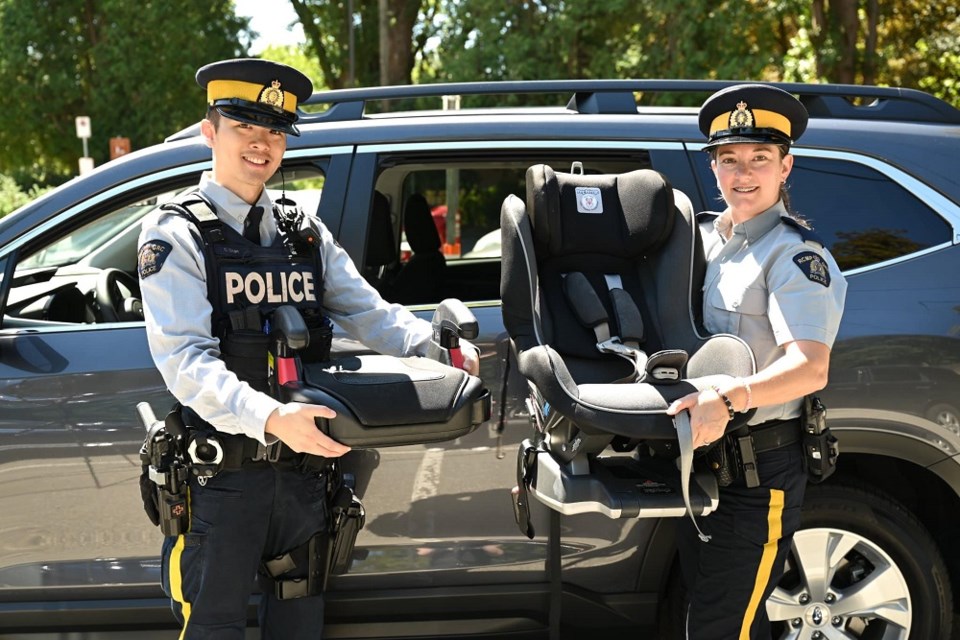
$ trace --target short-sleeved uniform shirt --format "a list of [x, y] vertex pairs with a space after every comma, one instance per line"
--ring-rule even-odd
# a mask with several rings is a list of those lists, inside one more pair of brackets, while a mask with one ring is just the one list
[[[784, 219], [789, 216], [781, 201], [754, 218], [733, 226], [729, 241], [724, 238], [717, 226], [719, 213], [701, 217], [700, 228], [704, 239], [707, 265], [704, 287], [704, 325], [709, 332], [734, 334], [742, 338], [754, 351], [759, 371], [784, 355], [783, 345], [792, 341], [807, 340], [819, 342], [831, 347], [837, 335], [843, 309], [847, 284], [831, 254], [819, 241], [804, 238], [799, 228]], [[769, 420], [794, 418], [800, 415], [801, 398], [783, 405], [759, 408], [749, 424], [756, 425]]]

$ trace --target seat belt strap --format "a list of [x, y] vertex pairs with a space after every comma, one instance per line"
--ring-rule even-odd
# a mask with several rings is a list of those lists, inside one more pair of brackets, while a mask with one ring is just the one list
[[616, 318], [619, 331], [618, 338], [619, 344], [607, 344], [602, 346], [598, 342], [598, 350], [615, 353], [628, 360], [633, 364], [635, 371], [634, 381], [640, 382], [646, 373], [647, 353], [640, 348], [640, 344], [644, 339], [644, 331], [642, 317], [638, 308], [630, 295], [623, 288], [620, 274], [605, 274], [604, 278]]
[[643, 324], [639, 309], [622, 287], [622, 282], [619, 274], [606, 274], [604, 278], [617, 319], [619, 334], [612, 334], [607, 313], [596, 292], [584, 274], [579, 271], [564, 275], [563, 288], [566, 296], [577, 318], [582, 325], [593, 330], [597, 341], [597, 349], [602, 352], [614, 354], [627, 360], [634, 366], [634, 374], [616, 382], [633, 382], [641, 380], [645, 373], [647, 354], [638, 346], [643, 339]]
[[692, 428], [688, 411], [684, 410], [674, 416], [674, 422], [678, 437], [680, 456], [681, 491], [685, 507], [701, 541], [709, 542], [712, 537], [703, 533], [697, 522], [691, 506], [689, 489], [690, 481], [693, 470], [693, 459], [694, 453]]

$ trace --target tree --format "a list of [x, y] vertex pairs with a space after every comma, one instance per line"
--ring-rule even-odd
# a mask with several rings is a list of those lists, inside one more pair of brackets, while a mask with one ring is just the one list
[[197, 67], [214, 60], [245, 55], [250, 38], [248, 20], [235, 17], [231, 0], [212, 0], [200, 3], [183, 0], [148, 0], [136, 3], [119, 0], [36, 0], [32, 2], [0, 1], [0, 83], [9, 89], [0, 93], [0, 147], [9, 151], [0, 157], [0, 171], [29, 175], [74, 174], [82, 148], [75, 131], [75, 116], [90, 116], [93, 130], [90, 153], [98, 165], [109, 159], [108, 138], [115, 136], [129, 137], [134, 149], [153, 144], [202, 117], [204, 97], [193, 78]]
[[[377, 0], [354, 0], [348, 4], [346, 0], [290, 0], [303, 26], [308, 53], [317, 58], [322, 75], [322, 84], [331, 89], [339, 89], [352, 86], [377, 85], [379, 76], [379, 42], [377, 12]], [[353, 57], [351, 66], [350, 33], [353, 28]], [[350, 16], [350, 4], [354, 12]], [[352, 67], [354, 77], [349, 76]]]
[[627, 37], [636, 16], [636, 2], [619, 0], [597, 3], [556, 0], [502, 2], [497, 0], [462, 0], [445, 4], [445, 18], [440, 29], [441, 42], [436, 53], [440, 79], [450, 81], [483, 80], [503, 80], [617, 77], [619, 62], [626, 55]]
[[796, 13], [796, 27], [790, 56], [792, 60], [812, 59], [815, 64], [796, 69], [787, 68], [786, 78], [791, 80], [859, 84], [874, 84], [923, 89], [960, 107], [960, 7], [951, 2], [929, 2], [921, 0], [899, 0], [888, 2], [876, 0], [810, 0], [810, 6]]
[[[381, 0], [359, 0], [331, 2], [327, 0], [290, 0], [303, 26], [307, 42], [307, 50], [318, 59], [325, 85], [333, 90], [353, 86], [410, 84], [415, 63], [427, 40], [433, 15], [439, 5], [437, 1]], [[351, 53], [351, 27], [353, 31], [353, 49]]]

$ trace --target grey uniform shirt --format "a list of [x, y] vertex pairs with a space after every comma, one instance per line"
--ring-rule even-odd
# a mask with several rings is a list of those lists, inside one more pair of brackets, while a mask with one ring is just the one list
[[[212, 308], [207, 297], [205, 259], [195, 227], [181, 216], [157, 209], [144, 219], [138, 247], [150, 242], [171, 247], [141, 280], [147, 336], [152, 356], [168, 388], [175, 397], [221, 431], [234, 434], [241, 433], [267, 444], [264, 428], [267, 418], [282, 403], [240, 381], [219, 358], [220, 346], [211, 329]], [[349, 256], [321, 223], [324, 291], [323, 305], [325, 312], [337, 325], [372, 349], [390, 355], [423, 355], [432, 333], [430, 323], [417, 318], [401, 306], [387, 303], [361, 276]], [[239, 233], [251, 206], [219, 184], [207, 172], [200, 181], [200, 191], [216, 206], [218, 217]], [[262, 246], [270, 246], [278, 233], [269, 196], [265, 189], [258, 202], [268, 214], [263, 216], [260, 229]]]
[[[783, 344], [800, 340], [816, 341], [831, 347], [837, 335], [845, 300], [846, 282], [831, 254], [818, 241], [805, 241], [798, 230], [780, 219], [788, 215], [782, 201], [761, 214], [733, 227], [730, 239], [726, 241], [718, 228], [719, 218], [700, 222], [700, 228], [704, 239], [707, 265], [704, 287], [704, 325], [712, 333], [728, 333], [738, 335], [753, 349], [760, 371], [784, 354]], [[759, 408], [749, 423], [755, 425], [772, 419], [787, 419], [799, 416], [802, 398], [785, 404]]]

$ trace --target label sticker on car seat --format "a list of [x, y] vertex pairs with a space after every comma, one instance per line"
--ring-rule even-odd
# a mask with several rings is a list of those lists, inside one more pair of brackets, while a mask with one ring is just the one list
[[599, 214], [603, 212], [601, 193], [599, 188], [591, 187], [577, 187], [575, 190], [577, 201], [577, 209], [579, 213], [595, 214]]

